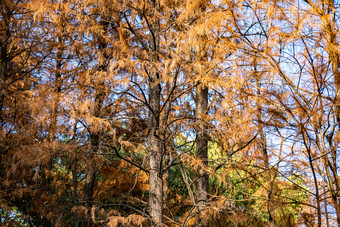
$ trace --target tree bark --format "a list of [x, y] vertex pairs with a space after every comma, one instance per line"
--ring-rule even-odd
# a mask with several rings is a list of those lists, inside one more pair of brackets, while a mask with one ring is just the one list
[[[195, 118], [196, 124], [196, 158], [200, 163], [197, 168], [196, 175], [196, 184], [195, 201], [197, 209], [197, 215], [195, 221], [197, 226], [202, 226], [200, 227], [208, 226], [207, 219], [202, 212], [206, 209], [208, 197], [209, 189], [209, 175], [207, 171], [208, 165], [208, 133], [207, 135], [208, 127], [207, 120], [205, 119], [208, 111], [208, 96], [209, 88], [202, 80], [198, 80], [198, 85], [196, 89], [196, 114]], [[207, 62], [209, 58], [207, 58], [209, 46], [205, 42], [207, 39], [206, 35], [198, 34], [199, 39], [202, 43], [198, 49], [198, 54], [199, 56], [197, 60], [200, 62]], [[194, 17], [196, 17], [197, 21], [196, 23], [200, 23], [200, 17], [204, 17], [204, 13], [207, 12], [208, 1], [204, 0], [198, 0], [197, 3], [198, 8], [194, 10]]]
[[196, 204], [198, 212], [198, 217], [196, 220], [196, 226], [207, 226], [202, 217], [201, 216], [201, 212], [205, 209], [208, 198], [209, 184], [209, 176], [205, 168], [207, 168], [208, 164], [208, 144], [207, 129], [207, 125], [204, 118], [207, 113], [208, 109], [208, 87], [200, 83], [197, 88], [196, 95], [196, 117], [198, 132], [197, 130], [196, 147], [196, 157], [201, 163], [197, 169], [196, 194]]
[[149, 47], [150, 47], [149, 59], [151, 63], [151, 69], [149, 69], [149, 79], [148, 84], [149, 90], [148, 94], [149, 98], [149, 113], [147, 145], [149, 160], [149, 197], [150, 215], [152, 219], [151, 226], [161, 226], [163, 219], [163, 192], [162, 169], [162, 154], [160, 136], [159, 128], [160, 126], [160, 104], [161, 88], [159, 80], [159, 74], [152, 64], [159, 61], [158, 52], [159, 52], [160, 32], [160, 22], [156, 15], [159, 10], [159, 4], [156, 0], [152, 1], [150, 31]]
[[159, 126], [160, 93], [160, 86], [157, 84], [150, 86], [149, 97], [150, 108], [154, 111], [149, 111], [148, 136], [148, 144], [149, 166], [150, 171], [149, 178], [149, 197], [150, 215], [153, 222], [152, 226], [160, 226], [160, 223], [162, 223], [163, 213], [163, 185], [161, 169], [162, 162], [162, 158], [161, 143], [158, 136]]

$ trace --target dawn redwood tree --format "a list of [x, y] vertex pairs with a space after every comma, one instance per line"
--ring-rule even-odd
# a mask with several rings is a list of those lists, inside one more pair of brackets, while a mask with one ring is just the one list
[[149, 198], [150, 214], [154, 226], [160, 226], [163, 221], [163, 197], [162, 162], [163, 161], [160, 137], [160, 115], [161, 107], [160, 103], [161, 93], [161, 84], [159, 72], [157, 72], [156, 64], [159, 60], [160, 44], [160, 22], [158, 16], [160, 13], [160, 2], [157, 0], [152, 0], [150, 3], [149, 16], [150, 14], [150, 23], [149, 27], [150, 31], [149, 46], [149, 50], [148, 57], [151, 64], [147, 69], [148, 79], [148, 91], [149, 113], [147, 146], [149, 159]]
[[[88, 155], [87, 162], [87, 172], [84, 189], [85, 201], [88, 210], [90, 210], [94, 201], [94, 188], [96, 181], [96, 177], [98, 169], [95, 158], [96, 154], [100, 153], [100, 144], [103, 139], [101, 136], [100, 128], [93, 127], [89, 126], [89, 135], [90, 139], [89, 141], [91, 149]], [[98, 47], [98, 67], [95, 69], [94, 74], [103, 74], [107, 73], [108, 66], [109, 60], [109, 54], [107, 48], [108, 45], [105, 36], [107, 36], [109, 24], [109, 18], [104, 15], [101, 15], [100, 22], [100, 31], [96, 35], [95, 42]], [[103, 117], [103, 111], [104, 103], [106, 96], [105, 79], [101, 76], [97, 76], [97, 80], [94, 79], [95, 86], [94, 87], [94, 100], [93, 117], [98, 118]]]
[[[19, 145], [18, 141], [10, 137], [24, 129], [24, 122], [29, 119], [24, 111], [29, 109], [24, 106], [29, 92], [32, 88], [35, 80], [32, 75], [33, 70], [35, 70], [42, 58], [37, 52], [37, 45], [41, 40], [31, 30], [33, 26], [32, 15], [30, 11], [25, 6], [26, 2], [7, 0], [9, 1], [1, 1], [0, 6], [0, 21], [1, 25], [0, 36], [0, 110], [1, 146], [0, 158], [12, 149]], [[39, 34], [41, 37], [45, 34]]]
[[[208, 200], [209, 190], [209, 175], [207, 170], [208, 166], [208, 126], [207, 119], [206, 115], [208, 114], [208, 101], [209, 85], [205, 81], [198, 78], [197, 80], [196, 95], [195, 99], [196, 105], [195, 118], [197, 126], [196, 135], [196, 153], [195, 157], [199, 160], [200, 164], [197, 168], [197, 176], [196, 182], [195, 201], [197, 208], [198, 216], [196, 219], [196, 225], [201, 226], [206, 226], [206, 220], [202, 218], [200, 213], [206, 208], [206, 204]], [[198, 49], [196, 53], [197, 56], [194, 56], [199, 63], [202, 62], [203, 64], [207, 61], [209, 53], [208, 52], [209, 47], [206, 41], [207, 37], [204, 35], [198, 35], [197, 38], [201, 40], [201, 44]], [[190, 6], [195, 8], [193, 14], [193, 20], [197, 20], [196, 24], [197, 23], [202, 23], [204, 20], [204, 13], [206, 13], [208, 1], [205, 0], [201, 1], [197, 1], [195, 6]], [[203, 77], [206, 75], [200, 75], [204, 71], [201, 70], [198, 75], [193, 75], [199, 77]]]
[[[332, 203], [336, 211], [337, 220], [337, 224], [340, 225], [340, 200], [338, 194], [340, 187], [340, 179], [337, 162], [338, 162], [339, 156], [337, 145], [339, 141], [336, 138], [340, 129], [340, 63], [339, 40], [338, 32], [339, 30], [339, 15], [336, 13], [339, 9], [339, 4], [333, 0], [318, 3], [308, 0], [304, 0], [309, 5], [311, 18], [315, 16], [322, 26], [317, 28], [319, 32], [318, 36], [323, 38], [325, 45], [323, 48], [328, 55], [328, 62], [330, 66], [330, 73], [334, 83], [334, 90], [335, 94], [333, 100], [333, 109], [337, 124], [338, 131], [335, 130], [329, 133], [327, 141], [329, 153], [325, 158], [326, 181], [329, 188]], [[321, 87], [326, 86], [319, 82], [318, 86]], [[320, 146], [319, 150], [323, 150], [325, 146]], [[320, 41], [314, 44], [316, 45], [320, 45]], [[333, 140], [333, 134], [335, 137]]]
[[[337, 101], [338, 92], [337, 83], [338, 69], [337, 65], [339, 57], [337, 48], [336, 30], [338, 26], [338, 16], [335, 12], [336, 4], [332, 1], [296, 1], [278, 2], [271, 1], [261, 4], [249, 4], [248, 6], [253, 12], [256, 23], [260, 27], [253, 27], [261, 42], [255, 42], [244, 33], [240, 32], [242, 39], [248, 47], [247, 51], [252, 50], [262, 64], [261, 75], [267, 74], [266, 79], [272, 77], [276, 83], [268, 83], [261, 98], [263, 103], [262, 108], [270, 120], [264, 122], [267, 128], [274, 128], [273, 134], [279, 141], [281, 138], [280, 152], [271, 154], [279, 157], [281, 164], [292, 170], [288, 171], [279, 168], [277, 173], [288, 179], [291, 172], [298, 171], [302, 175], [307, 175], [305, 182], [308, 187], [306, 191], [310, 199], [304, 207], [312, 206], [311, 218], [306, 218], [308, 212], [302, 214], [306, 223], [315, 222], [318, 226], [322, 226], [324, 222], [322, 214], [326, 213], [328, 225], [330, 220], [329, 205], [333, 206], [336, 213], [336, 219], [339, 223], [338, 206], [338, 200], [335, 194], [338, 183], [338, 171], [335, 163], [338, 158], [336, 132], [338, 113]], [[292, 135], [296, 135], [296, 139], [289, 139]], [[275, 200], [280, 199], [276, 195], [272, 195]], [[285, 150], [284, 145], [291, 149]], [[322, 189], [327, 185], [327, 190]]]
[[43, 30], [33, 30], [36, 25], [33, 19], [33, 14], [28, 1], [1, 1], [0, 4], [0, 110], [0, 155], [1, 177], [1, 197], [4, 198], [1, 205], [5, 210], [12, 206], [33, 216], [33, 222], [40, 223], [45, 222], [44, 218], [31, 212], [20, 198], [24, 198], [32, 201], [29, 193], [13, 196], [20, 191], [25, 190], [29, 191], [30, 187], [36, 183], [32, 181], [34, 171], [26, 167], [32, 165], [38, 166], [34, 155], [29, 155], [26, 149], [35, 143], [35, 139], [39, 138], [39, 130], [36, 126], [36, 121], [31, 114], [31, 108], [30, 103], [34, 95], [34, 90], [39, 80], [37, 74], [42, 62], [49, 55], [49, 47], [43, 51], [47, 39], [46, 34]]
[[[98, 12], [102, 13], [106, 11], [111, 11], [113, 20], [102, 20], [119, 26], [111, 28], [111, 32], [117, 32], [110, 36], [103, 32], [103, 37], [112, 49], [111, 61], [109, 67], [109, 72], [103, 79], [104, 90], [111, 84], [113, 90], [106, 96], [112, 99], [105, 99], [104, 104], [111, 103], [107, 108], [118, 108], [112, 111], [117, 114], [119, 120], [114, 122], [113, 116], [98, 115], [93, 117], [93, 122], [102, 120], [110, 123], [112, 127], [107, 129], [107, 134], [112, 133], [114, 137], [113, 144], [109, 141], [104, 142], [105, 146], [113, 149], [118, 157], [131, 164], [149, 173], [149, 214], [153, 225], [160, 225], [163, 221], [163, 173], [169, 167], [163, 165], [166, 147], [166, 140], [169, 140], [167, 133], [169, 130], [167, 125], [173, 100], [174, 90], [176, 93], [176, 71], [172, 79], [171, 74], [177, 66], [172, 64], [168, 73], [164, 69], [164, 64], [170, 54], [166, 48], [171, 49], [166, 42], [170, 40], [161, 39], [161, 35], [167, 32], [166, 23], [170, 14], [167, 7], [163, 2], [155, 1], [147, 1], [142, 4], [138, 4], [134, 1], [124, 1], [110, 4], [102, 2], [98, 6]], [[143, 154], [140, 146], [145, 146], [148, 158], [147, 162], [140, 163], [136, 158], [138, 152]], [[147, 135], [143, 132], [134, 132], [145, 124]], [[98, 73], [93, 76], [94, 80], [98, 79], [105, 74]], [[163, 87], [165, 83], [169, 85], [168, 90]], [[89, 32], [95, 30], [89, 27]], [[100, 126], [97, 130], [104, 130]], [[146, 138], [137, 138], [137, 135]], [[94, 109], [99, 105], [94, 104]], [[88, 2], [90, 8], [92, 3]], [[92, 16], [90, 11], [88, 17]], [[165, 18], [162, 23], [161, 18]]]

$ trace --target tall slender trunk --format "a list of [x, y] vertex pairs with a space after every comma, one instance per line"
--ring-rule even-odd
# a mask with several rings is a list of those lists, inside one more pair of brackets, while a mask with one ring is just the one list
[[51, 116], [51, 120], [49, 128], [49, 140], [50, 142], [54, 140], [56, 131], [56, 128], [58, 113], [59, 102], [61, 94], [62, 82], [62, 70], [63, 64], [62, 59], [63, 61], [64, 47], [64, 39], [62, 35], [61, 34], [58, 38], [58, 43], [56, 59], [55, 78], [55, 85], [53, 93], [55, 94], [53, 102], [52, 112]]
[[[262, 150], [262, 154], [264, 162], [264, 167], [266, 171], [266, 180], [269, 181], [273, 178], [272, 177], [270, 170], [269, 159], [267, 147], [266, 137], [263, 129], [262, 114], [262, 106], [259, 97], [261, 97], [261, 86], [260, 79], [256, 77], [257, 95], [257, 112], [258, 130], [260, 138], [260, 149]], [[275, 220], [272, 214], [274, 212], [273, 201], [273, 184], [269, 184], [267, 199], [267, 209], [269, 217], [269, 221], [271, 225], [275, 225]], [[257, 73], [256, 64], [258, 63], [254, 62], [254, 69], [255, 73]]]
[[[95, 130], [91, 132], [90, 133], [90, 147], [89, 154], [87, 160], [87, 175], [85, 181], [85, 185], [84, 189], [86, 202], [88, 208], [92, 206], [94, 189], [96, 173], [97, 170], [95, 160], [95, 155], [94, 154], [98, 152], [100, 141], [100, 133]], [[96, 89], [95, 94], [95, 104], [93, 117], [100, 117], [101, 109], [102, 111], [104, 101], [106, 94], [104, 90], [104, 85], [102, 82], [99, 87]]]
[[[87, 157], [86, 175], [84, 188], [85, 204], [87, 209], [89, 210], [92, 208], [94, 200], [94, 190], [96, 181], [97, 167], [95, 156], [95, 154], [99, 151], [100, 139], [100, 133], [95, 130], [90, 132], [90, 146], [89, 153]], [[105, 93], [102, 86], [101, 86], [96, 90], [95, 95], [95, 100], [94, 117], [100, 117], [100, 115], [103, 105], [105, 97]], [[87, 226], [92, 226], [92, 220], [89, 220]]]
[[161, 167], [162, 165], [162, 158], [161, 143], [158, 136], [159, 130], [160, 91], [160, 86], [155, 82], [150, 82], [149, 93], [149, 100], [150, 108], [153, 110], [149, 112], [148, 133], [148, 144], [149, 166], [150, 171], [149, 178], [149, 198], [150, 214], [153, 221], [153, 226], [158, 226], [158, 224], [162, 222], [163, 210], [163, 187]]
[[[166, 117], [164, 117], [162, 121], [163, 127], [161, 127], [162, 135], [161, 139], [162, 143], [162, 148], [163, 158], [162, 156], [163, 161], [163, 165], [165, 166], [169, 165], [170, 161], [170, 152], [166, 145], [167, 140], [166, 137], [168, 135], [168, 131], [166, 123], [167, 123]], [[168, 185], [170, 174], [170, 168], [168, 168], [168, 169], [162, 172], [163, 184], [163, 199], [165, 202], [168, 198], [169, 192], [169, 185]]]
[[[57, 47], [55, 74], [54, 88], [52, 92], [54, 95], [52, 100], [53, 104], [51, 112], [51, 118], [48, 131], [48, 142], [52, 142], [55, 140], [57, 131], [57, 123], [59, 103], [60, 98], [61, 94], [62, 84], [62, 69], [63, 65], [64, 45], [64, 36], [63, 38], [64, 29], [61, 23], [61, 35], [58, 36]], [[44, 187], [46, 191], [51, 190], [51, 182], [52, 180], [50, 172], [52, 172], [53, 163], [53, 159], [56, 155], [53, 150], [49, 155], [47, 162], [41, 165], [41, 173]], [[63, 17], [62, 20], [63, 22]]]
[[[171, 110], [173, 94], [172, 91], [176, 86], [177, 74], [173, 79], [172, 84], [169, 80], [166, 85], [166, 88], [168, 96], [167, 99], [169, 100], [166, 105], [164, 109], [163, 117], [162, 118], [161, 133], [162, 149], [164, 157], [163, 158], [163, 165], [166, 166], [170, 164], [170, 158], [171, 150], [175, 150], [176, 149], [172, 146], [173, 144], [168, 144], [168, 139], [167, 137], [171, 134], [170, 130], [168, 126], [169, 122], [168, 122]], [[170, 168], [167, 168], [163, 173], [163, 198], [165, 202], [168, 198], [169, 192], [169, 186]]]
[[98, 133], [93, 132], [95, 133], [91, 133], [90, 138], [90, 147], [89, 154], [87, 158], [87, 168], [84, 188], [85, 202], [87, 208], [89, 209], [92, 207], [93, 201], [94, 188], [96, 175], [96, 166], [94, 158], [94, 152], [97, 152], [98, 147], [99, 143], [99, 137]]
[[209, 181], [209, 175], [205, 169], [208, 165], [208, 145], [207, 126], [206, 122], [204, 118], [207, 113], [208, 109], [208, 87], [203, 84], [199, 84], [197, 88], [196, 95], [196, 117], [197, 125], [198, 131], [197, 129], [196, 146], [196, 158], [201, 161], [201, 165], [199, 165], [197, 169], [196, 192], [196, 204], [198, 211], [198, 217], [196, 220], [196, 225], [202, 226], [206, 226], [200, 213], [204, 210], [208, 199]]
[[[100, 134], [96, 129], [90, 131], [90, 146], [89, 153], [87, 157], [87, 169], [84, 188], [85, 202], [86, 206], [88, 210], [93, 206], [94, 186], [95, 188], [97, 169], [95, 155], [99, 151], [100, 139], [101, 139]], [[94, 106], [93, 117], [100, 118], [106, 95], [105, 82], [100, 80], [95, 89], [94, 100]], [[104, 56], [105, 60], [99, 65], [99, 71], [103, 72], [107, 72], [107, 61], [106, 61], [109, 57], [105, 49], [107, 48], [107, 42], [103, 36], [104, 35], [99, 35], [97, 38], [99, 45], [99, 50], [104, 52], [103, 56]], [[100, 22], [105, 34], [108, 30], [108, 21], [105, 16]]]
[[[326, 36], [327, 50], [329, 57], [329, 62], [331, 66], [334, 80], [335, 98], [333, 104], [333, 108], [335, 115], [338, 132], [340, 129], [340, 56], [338, 50], [339, 46], [337, 42], [337, 33], [335, 17], [336, 13], [336, 9], [334, 5], [334, 0], [326, 1], [322, 3], [323, 7], [321, 9], [320, 5], [314, 4], [314, 2], [310, 0], [305, 0], [312, 8], [317, 15], [319, 16], [322, 23], [323, 32], [325, 32]], [[337, 149], [333, 149], [330, 159], [333, 161], [328, 163], [328, 167], [332, 170], [333, 174], [333, 178], [331, 183], [336, 183], [336, 192], [330, 192], [333, 194], [337, 194], [338, 191], [340, 191], [340, 187], [338, 183], [339, 179], [337, 168]], [[340, 227], [340, 202], [337, 196], [332, 195], [331, 200], [335, 208], [337, 217], [337, 222]]]
[[[160, 126], [160, 102], [161, 90], [159, 74], [155, 68], [151, 68], [149, 71], [149, 79], [148, 84], [149, 90], [148, 94], [149, 98], [149, 113], [147, 146], [149, 159], [149, 197], [150, 215], [152, 219], [152, 226], [161, 226], [163, 219], [163, 192], [162, 169], [162, 153], [159, 128]], [[151, 30], [149, 45], [150, 49], [149, 58], [151, 64], [159, 61], [158, 52], [159, 52], [160, 32], [160, 22], [156, 15], [159, 10], [159, 2], [155, 0], [152, 1], [150, 30]], [[156, 67], [152, 65], [151, 67]]]
[[[209, 187], [209, 176], [206, 168], [208, 168], [208, 133], [207, 135], [208, 127], [207, 120], [205, 119], [208, 111], [208, 96], [209, 88], [202, 80], [198, 80], [198, 85], [196, 89], [196, 117], [195, 115], [197, 131], [196, 132], [196, 158], [200, 163], [197, 168], [196, 175], [196, 184], [195, 201], [197, 209], [196, 226], [208, 226], [207, 219], [202, 212], [206, 209], [208, 199]], [[207, 40], [207, 36], [203, 34], [198, 34], [199, 40], [202, 40], [201, 44], [198, 49], [198, 62], [208, 62], [208, 50], [210, 47], [204, 42]], [[208, 1], [204, 0], [197, 1], [198, 6], [195, 13], [197, 18], [198, 23], [200, 23], [200, 17], [204, 17], [204, 13], [207, 11]]]
[[322, 222], [321, 209], [321, 199], [320, 195], [318, 177], [317, 179], [315, 168], [313, 162], [314, 161], [310, 146], [308, 144], [307, 134], [305, 129], [303, 128], [302, 127], [302, 132], [303, 140], [305, 147], [307, 150], [309, 164], [312, 172], [315, 190], [316, 207], [317, 217], [317, 226], [320, 227], [321, 227]]

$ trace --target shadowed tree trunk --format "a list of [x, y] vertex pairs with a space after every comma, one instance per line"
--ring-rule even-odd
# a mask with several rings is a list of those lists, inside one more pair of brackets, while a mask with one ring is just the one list
[[197, 88], [196, 95], [196, 119], [198, 126], [196, 141], [196, 158], [201, 161], [201, 165], [199, 165], [197, 169], [196, 198], [196, 204], [198, 211], [198, 219], [196, 219], [196, 225], [203, 226], [207, 226], [203, 220], [200, 214], [202, 210], [204, 210], [208, 199], [209, 181], [209, 175], [205, 169], [208, 164], [208, 148], [207, 125], [205, 122], [205, 114], [207, 114], [208, 108], [208, 87], [200, 83]]
[[[88, 157], [87, 162], [87, 173], [84, 186], [85, 202], [87, 209], [90, 210], [93, 205], [94, 197], [93, 199], [94, 193], [94, 189], [96, 181], [96, 176], [98, 167], [97, 167], [95, 158], [95, 154], [99, 152], [100, 140], [101, 139], [99, 129], [95, 129], [90, 132], [90, 148]], [[96, 86], [94, 100], [95, 103], [93, 115], [96, 118], [100, 118], [104, 103], [106, 95], [106, 91], [104, 81], [99, 81], [99, 84]], [[97, 38], [98, 45], [99, 47], [99, 51], [104, 52], [103, 57], [104, 55], [105, 60], [100, 63], [98, 68], [100, 72], [107, 72], [107, 67], [109, 56], [105, 49], [107, 48], [107, 42], [101, 33]], [[108, 25], [109, 27], [108, 19], [105, 17], [101, 19], [100, 23], [105, 35], [108, 31]]]
[[[258, 131], [260, 138], [260, 149], [261, 149], [264, 162], [264, 168], [266, 171], [266, 179], [268, 182], [271, 181], [272, 177], [273, 177], [271, 171], [270, 172], [269, 158], [268, 154], [266, 137], [263, 129], [264, 125], [262, 119], [262, 108], [261, 101], [259, 100], [261, 96], [261, 82], [257, 70], [257, 64], [255, 60], [254, 65], [254, 71], [256, 79], [257, 95], [258, 96], [257, 101], [257, 113]], [[274, 209], [273, 192], [273, 186], [274, 185], [270, 184], [268, 189], [268, 193], [267, 197], [268, 201], [268, 209], [269, 221], [271, 225], [275, 226], [275, 220], [273, 216]]]

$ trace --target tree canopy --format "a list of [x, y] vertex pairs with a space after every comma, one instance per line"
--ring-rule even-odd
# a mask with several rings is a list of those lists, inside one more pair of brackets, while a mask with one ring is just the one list
[[0, 225], [11, 226], [331, 226], [340, 225], [340, 172], [339, 168], [340, 118], [340, 73], [339, 2], [335, 0], [135, 0], [1, 0], [0, 5]]

